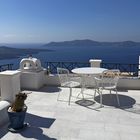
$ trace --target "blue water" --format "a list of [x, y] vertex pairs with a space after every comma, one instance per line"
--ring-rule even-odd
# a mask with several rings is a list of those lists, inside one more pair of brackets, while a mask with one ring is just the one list
[[[70, 46], [72, 47], [61, 46], [63, 47], [46, 47], [46, 49], [52, 50], [54, 51], [44, 52], [40, 52], [37, 54], [33, 54], [33, 57], [39, 58], [41, 61], [43, 66], [45, 65], [44, 62], [53, 62], [51, 61], [60, 62], [58, 61], [66, 62], [70, 62], [68, 61], [75, 62], [88, 62], [90, 58], [91, 59], [102, 59], [103, 62], [116, 63], [124, 63], [129, 64], [129, 63], [133, 64], [134, 63], [138, 63], [138, 61], [140, 53], [140, 46], [126, 47], [114, 46], [116, 47], [108, 46], [103, 46], [85, 47], [76, 47]], [[14, 63], [14, 68], [18, 68], [19, 66], [20, 60], [25, 57], [28, 57], [26, 56], [22, 56], [22, 57], [14, 59], [0, 60], [0, 64]], [[30, 48], [43, 46], [41, 44], [33, 45], [23, 45], [22, 43], [22, 49], [23, 48]], [[19, 44], [15, 46], [20, 49], [21, 45], [21, 44]], [[12, 46], [10, 47], [15, 47], [13, 46]]]

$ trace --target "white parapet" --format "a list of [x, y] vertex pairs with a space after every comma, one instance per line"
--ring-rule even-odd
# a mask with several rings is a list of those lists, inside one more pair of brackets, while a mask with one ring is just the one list
[[103, 60], [97, 59], [90, 59], [89, 62], [90, 62], [90, 66], [93, 67], [100, 67], [100, 65], [102, 61]]
[[136, 90], [140, 90], [140, 78], [138, 77], [121, 77], [118, 82], [118, 83], [117, 87], [121, 89], [127, 89], [128, 90], [129, 89], [134, 90], [135, 89]]
[[15, 70], [11, 71], [13, 70], [9, 70], [1, 72], [0, 73], [0, 77], [1, 93], [1, 100], [5, 100], [11, 102], [13, 102], [15, 98], [15, 95], [19, 93], [20, 91], [20, 72]]
[[[120, 89], [126, 89], [129, 90], [127, 89], [135, 90], [133, 89], [137, 90], [140, 90], [140, 78], [138, 77], [120, 77], [119, 81], [118, 82], [117, 88]], [[45, 85], [50, 86], [60, 86], [60, 83], [59, 78], [57, 74], [56, 75], [52, 75], [52, 74], [50, 75], [46, 75], [45, 78], [46, 76], [45, 80], [46, 78], [45, 83]], [[92, 76], [87, 76], [85, 79], [85, 83], [86, 87], [93, 87], [94, 89], [95, 83]]]
[[57, 74], [48, 74], [50, 75], [45, 75], [45, 85], [50, 86], [60, 86], [60, 83], [59, 78]]
[[33, 72], [25, 71], [21, 71], [21, 80], [20, 78], [21, 82], [21, 88], [24, 89], [28, 89], [37, 90], [43, 86], [44, 85], [45, 77], [45, 71], [47, 70], [42, 70], [38, 72], [31, 71]]

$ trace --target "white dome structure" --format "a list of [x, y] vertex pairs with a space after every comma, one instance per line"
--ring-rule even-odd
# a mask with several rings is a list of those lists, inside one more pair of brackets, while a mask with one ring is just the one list
[[31, 57], [27, 58], [23, 58], [20, 63], [20, 69], [19, 69], [21, 72], [21, 77], [20, 75], [21, 81], [20, 80], [21, 84], [21, 88], [26, 89], [34, 89], [36, 90], [40, 88], [44, 85], [45, 77], [45, 73], [46, 69], [44, 69], [41, 65], [41, 63], [39, 59]]
[[23, 58], [20, 63], [20, 70], [23, 71], [40, 71], [44, 69], [42, 68], [40, 60], [36, 58], [28, 57], [30, 58]]

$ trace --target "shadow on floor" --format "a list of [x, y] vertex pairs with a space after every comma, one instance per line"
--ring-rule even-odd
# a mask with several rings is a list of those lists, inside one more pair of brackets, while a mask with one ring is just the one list
[[29, 126], [38, 127], [50, 128], [50, 126], [54, 123], [55, 119], [53, 118], [47, 118], [38, 116], [33, 114], [27, 113], [26, 112], [26, 117], [25, 121], [29, 123], [31, 125]]
[[82, 106], [87, 107], [92, 105], [96, 103], [95, 102], [91, 100], [83, 99], [81, 100], [77, 100], [75, 103]]
[[37, 140], [56, 140], [58, 139], [52, 138], [51, 138], [43, 133], [43, 130], [40, 128], [32, 126], [28, 126], [24, 131], [20, 132], [21, 135], [26, 138], [33, 138]]
[[46, 92], [50, 93], [59, 92], [61, 91], [61, 88], [57, 87], [47, 87], [46, 86], [42, 87], [39, 91], [42, 92]]
[[6, 126], [0, 127], [0, 139], [5, 135], [8, 133], [8, 128], [7, 130], [8, 124], [4, 125]]
[[128, 92], [128, 90], [126, 89], [121, 88], [116, 90], [119, 92]]
[[[28, 127], [27, 127], [20, 132], [18, 133], [21, 134], [23, 137], [28, 138], [33, 138], [39, 140], [58, 140], [54, 138], [51, 138], [48, 136], [44, 134], [42, 129], [45, 128], [45, 130], [50, 128], [53, 123], [54, 123], [55, 119], [53, 118], [47, 118], [38, 116], [33, 114], [27, 113], [26, 112], [26, 117], [25, 122], [29, 123]], [[8, 132], [8, 124], [0, 128], [0, 139], [5, 136]]]
[[[128, 108], [132, 108], [133, 106], [136, 102], [137, 101], [133, 98], [129, 96], [123, 95], [118, 94], [120, 103], [120, 108], [124, 108], [124, 109]], [[118, 107], [117, 98], [116, 99], [116, 94], [103, 94], [102, 97], [103, 100], [102, 101], [103, 105], [112, 106]], [[96, 102], [100, 103], [100, 96], [96, 96], [95, 99]]]
[[19, 133], [24, 137], [29, 138], [33, 138], [39, 140], [56, 140], [55, 138], [51, 138], [43, 133], [43, 132], [42, 128], [46, 128], [45, 130], [51, 127], [52, 123], [53, 124], [55, 120], [54, 118], [47, 118], [38, 116], [33, 114], [27, 113], [26, 116], [26, 120], [25, 120], [28, 124], [29, 122], [29, 126], [23, 131]]

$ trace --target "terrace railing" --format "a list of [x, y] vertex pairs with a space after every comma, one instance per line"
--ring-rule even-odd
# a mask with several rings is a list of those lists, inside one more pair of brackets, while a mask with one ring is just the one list
[[0, 72], [3, 71], [8, 70], [12, 70], [13, 68], [13, 64], [3, 64], [5, 65], [0, 65]]
[[[118, 69], [122, 72], [121, 73], [131, 76], [136, 76], [138, 75], [139, 67], [140, 64], [132, 64], [116, 63], [101, 63], [101, 67], [109, 69]], [[58, 66], [59, 67], [60, 67], [69, 69], [70, 71], [75, 68], [85, 67], [89, 67], [90, 65], [90, 63], [88, 62], [45, 62], [45, 66], [47, 69], [49, 65], [49, 70], [50, 72], [55, 74]], [[13, 68], [13, 64], [3, 64], [5, 65], [0, 65], [0, 72], [3, 71], [8, 70], [12, 70]]]
[[56, 73], [57, 71], [57, 67], [66, 68], [71, 71], [72, 69], [80, 67], [88, 67], [91, 65], [89, 63], [85, 62], [45, 62], [45, 67], [48, 68], [48, 66], [51, 73]]
[[101, 63], [101, 67], [103, 67], [109, 69], [118, 69], [122, 72], [120, 73], [125, 73], [129, 75], [130, 76], [137, 76], [138, 75], [139, 67], [140, 64], [131, 64], [117, 63]]
[[[123, 75], [124, 74], [130, 76], [137, 76], [138, 74], [139, 68], [139, 64], [131, 64], [115, 63], [101, 63], [101, 67], [109, 69], [119, 69]], [[89, 67], [90, 65], [90, 63], [88, 62], [45, 62], [45, 67], [48, 68], [49, 66], [49, 71], [52, 73], [56, 73], [57, 66], [58, 67], [66, 68], [71, 71], [73, 69], [77, 67]]]

